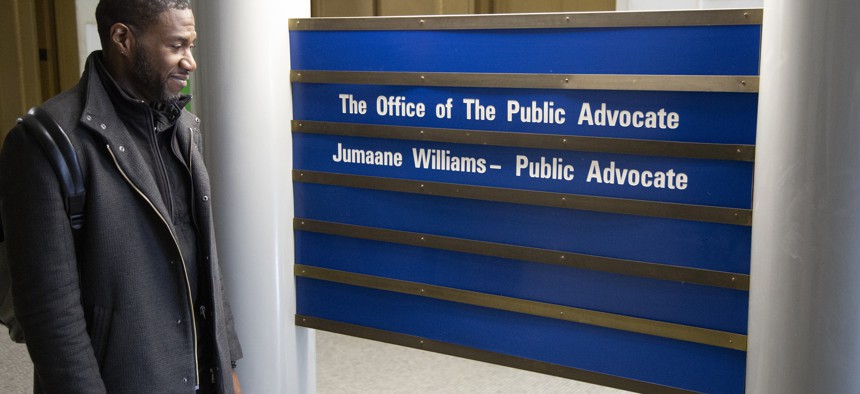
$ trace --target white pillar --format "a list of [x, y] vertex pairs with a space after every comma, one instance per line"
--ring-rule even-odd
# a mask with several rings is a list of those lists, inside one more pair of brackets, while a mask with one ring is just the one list
[[196, 54], [198, 64], [195, 103], [203, 122], [208, 165], [213, 187], [213, 202], [220, 259], [238, 331], [245, 355], [238, 368], [244, 391], [250, 393], [315, 393], [315, 365], [313, 331], [294, 326], [295, 290], [293, 273], [294, 245], [292, 225], [293, 207], [291, 176], [292, 163], [290, 125], [292, 103], [290, 94], [289, 65], [288, 18], [310, 16], [310, 1], [258, 0], [237, 1], [199, 1], [194, 3], [199, 42]]
[[747, 389], [751, 393], [860, 393], [860, 223], [860, 46], [856, 43], [860, 34], [860, 3], [855, 0], [766, 0], [765, 4], [755, 185]]

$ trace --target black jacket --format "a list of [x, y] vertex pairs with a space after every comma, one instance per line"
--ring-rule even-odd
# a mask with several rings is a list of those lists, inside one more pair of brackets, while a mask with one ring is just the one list
[[64, 393], [134, 392], [157, 393], [193, 393], [198, 379], [210, 380], [210, 376], [198, 376], [195, 325], [206, 323], [215, 334], [217, 362], [216, 378], [223, 393], [232, 393], [231, 362], [242, 357], [228, 304], [224, 296], [213, 231], [209, 180], [202, 158], [199, 119], [185, 110], [177, 122], [179, 148], [190, 168], [193, 214], [198, 227], [200, 273], [212, 291], [199, 303], [206, 308], [205, 319], [190, 303], [190, 283], [183, 258], [161, 194], [134, 141], [116, 113], [92, 64], [98, 52], [91, 55], [80, 84], [43, 104], [68, 133], [82, 163], [87, 188], [85, 227], [77, 254], [56, 177], [40, 149], [21, 133], [11, 133], [6, 139], [0, 159], [0, 198], [17, 316], [25, 332], [28, 348], [35, 367], [37, 391]]

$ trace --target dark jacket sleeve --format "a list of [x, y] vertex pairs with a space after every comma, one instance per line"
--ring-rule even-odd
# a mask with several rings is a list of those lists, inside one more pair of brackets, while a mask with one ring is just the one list
[[229, 344], [230, 358], [231, 361], [237, 361], [243, 357], [243, 352], [234, 327], [234, 321], [231, 308], [222, 284], [221, 293], [223, 297], [224, 312], [224, 316], [228, 339]]
[[104, 393], [105, 389], [86, 327], [85, 317], [80, 298], [80, 290], [73, 238], [63, 202], [59, 182], [45, 155], [31, 138], [23, 134], [24, 130], [16, 127], [7, 137], [0, 158], [0, 208], [6, 229], [7, 253], [13, 283], [12, 288], [16, 316], [23, 328], [28, 349], [33, 362], [39, 386], [47, 393]]

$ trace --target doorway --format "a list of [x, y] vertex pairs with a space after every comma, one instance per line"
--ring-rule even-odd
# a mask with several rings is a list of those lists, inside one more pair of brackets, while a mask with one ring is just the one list
[[66, 0], [10, 0], [0, 3], [0, 14], [4, 15], [0, 28], [0, 53], [4, 54], [0, 59], [0, 138], [1, 145], [6, 133], [15, 125], [15, 120], [32, 107], [70, 87], [77, 83], [80, 73], [77, 33], [76, 8], [75, 2]]

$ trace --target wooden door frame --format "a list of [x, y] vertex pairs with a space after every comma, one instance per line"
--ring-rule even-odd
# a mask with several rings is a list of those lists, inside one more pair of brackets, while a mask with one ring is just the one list
[[0, 24], [0, 53], [4, 54], [0, 58], [0, 145], [8, 130], [15, 124], [15, 120], [31, 106], [39, 104], [42, 100], [40, 89], [38, 51], [35, 17], [35, 3], [31, 0], [7, 0], [0, 3], [0, 15], [4, 15]]
[[[0, 57], [0, 147], [7, 132], [14, 126], [15, 120], [23, 114], [31, 107], [39, 104], [44, 100], [74, 86], [80, 77], [80, 72], [77, 35], [76, 5], [75, 1], [63, 0], [7, 0], [0, 4], [0, 52], [4, 55]], [[51, 89], [47, 92], [42, 93], [41, 67], [49, 67], [54, 81], [50, 83]], [[48, 46], [43, 48], [48, 61], [42, 65], [39, 58], [39, 33], [41, 29], [42, 34], [50, 37]], [[40, 8], [47, 11], [49, 15], [43, 15], [39, 23]]]

